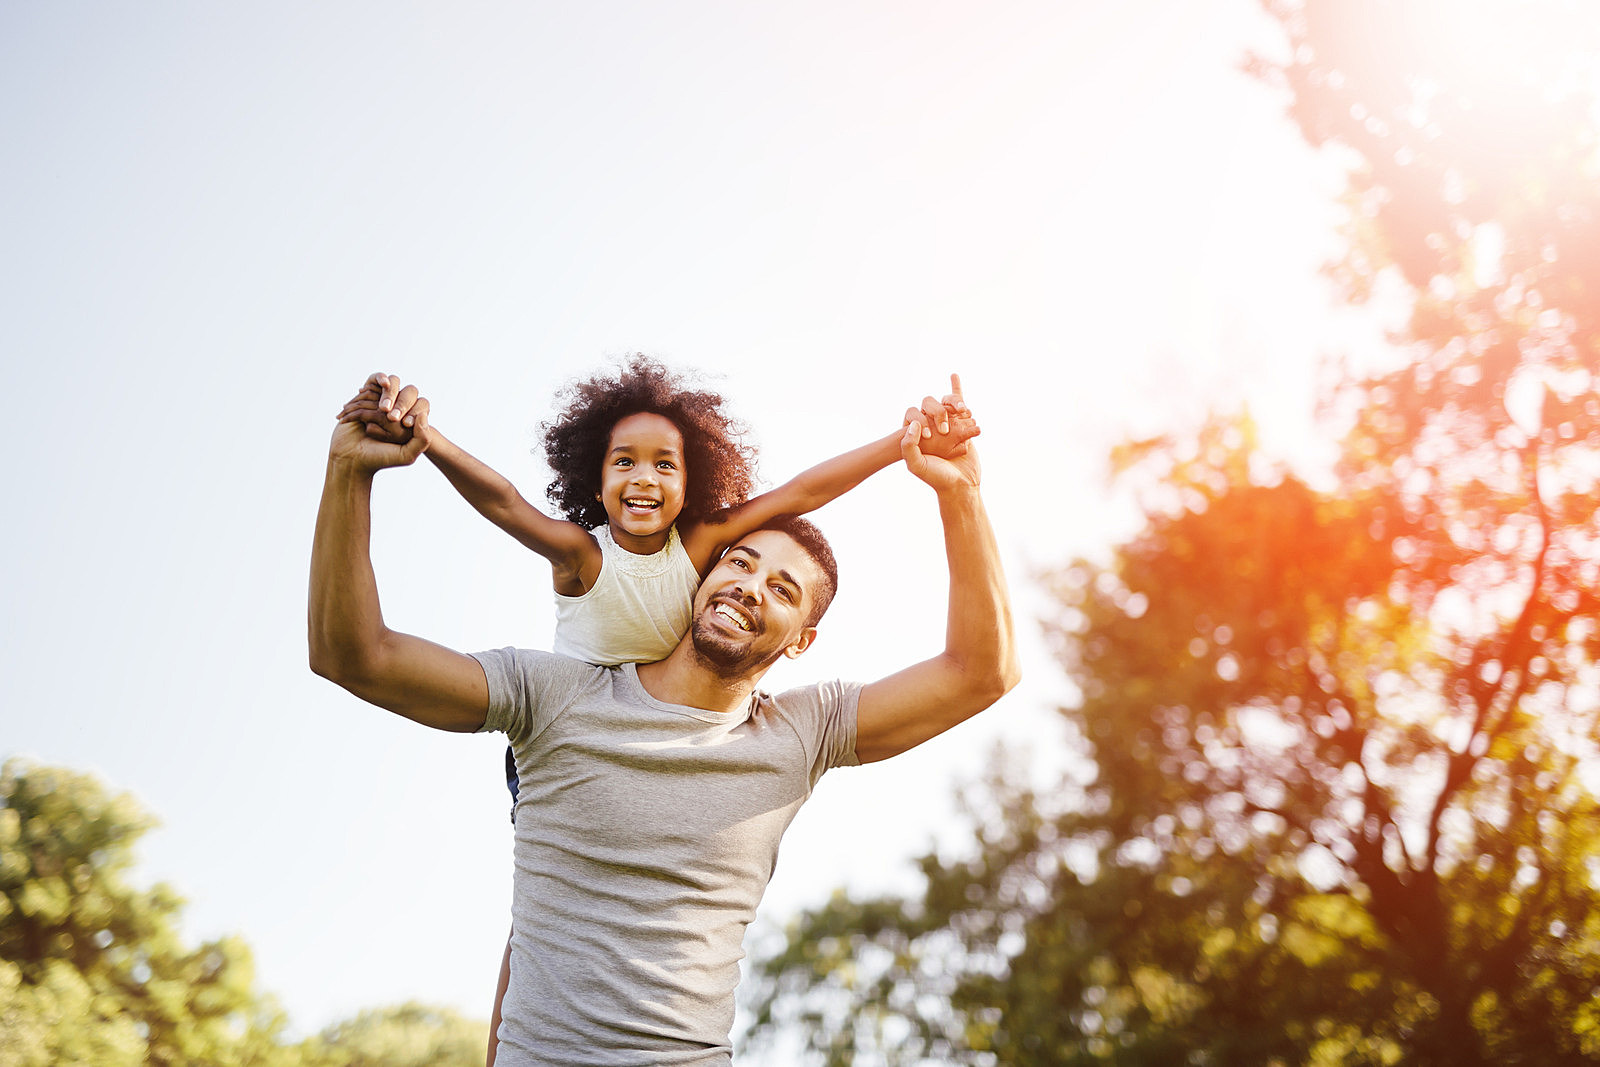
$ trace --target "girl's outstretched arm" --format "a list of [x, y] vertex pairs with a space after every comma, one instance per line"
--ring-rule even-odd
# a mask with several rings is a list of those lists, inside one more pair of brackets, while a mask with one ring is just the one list
[[779, 515], [808, 513], [845, 494], [874, 473], [902, 460], [901, 440], [906, 428], [917, 415], [941, 431], [937, 435], [925, 427], [922, 437], [931, 454], [948, 457], [966, 452], [966, 442], [981, 432], [961, 396], [959, 376], [951, 374], [952, 392], [939, 401], [926, 396], [921, 408], [909, 408], [900, 428], [884, 437], [813, 466], [782, 485], [691, 526], [684, 524], [679, 527], [686, 551], [703, 576], [726, 548]]
[[[461, 496], [484, 517], [551, 563], [554, 589], [564, 595], [581, 595], [591, 587], [600, 569], [601, 552], [593, 536], [576, 523], [550, 517], [526, 500], [509, 480], [455, 444], [430, 423], [426, 454]], [[341, 412], [339, 420], [364, 422], [369, 436], [391, 436], [407, 425], [407, 394], [394, 392], [395, 378], [375, 372]]]

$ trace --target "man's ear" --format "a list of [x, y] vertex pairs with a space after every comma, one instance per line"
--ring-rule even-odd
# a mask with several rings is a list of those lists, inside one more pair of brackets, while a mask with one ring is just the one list
[[817, 629], [813, 627], [805, 627], [800, 632], [795, 641], [783, 649], [783, 654], [786, 658], [795, 659], [805, 652], [814, 642], [817, 636]]

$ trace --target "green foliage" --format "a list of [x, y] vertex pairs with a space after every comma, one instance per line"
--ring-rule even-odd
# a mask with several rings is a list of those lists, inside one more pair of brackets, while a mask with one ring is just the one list
[[359, 1067], [370, 1064], [480, 1064], [484, 1055], [486, 1027], [413, 1005], [367, 1014], [329, 1029], [322, 1037], [295, 1043], [284, 1038], [286, 1021], [272, 999], [256, 991], [250, 949], [236, 937], [221, 938], [190, 949], [178, 933], [182, 900], [165, 884], [140, 889], [129, 880], [135, 842], [154, 822], [128, 795], [109, 793], [91, 776], [11, 759], [0, 772], [0, 1067], [113, 1067], [147, 1065], [226, 1067]]
[[176, 931], [182, 900], [165, 884], [142, 890], [128, 882], [133, 844], [153, 822], [127, 795], [110, 795], [90, 776], [10, 760], [0, 775], [0, 1015], [9, 1023], [0, 1029], [0, 1046], [5, 1062], [21, 1064], [110, 1064], [275, 1063], [282, 1018], [272, 1005], [254, 995], [251, 957], [244, 943], [229, 937], [188, 949]]
[[[1063, 711], [1098, 773], [1045, 798], [1015, 787], [1016, 773], [996, 773], [969, 803], [977, 840], [960, 861], [926, 856], [921, 900], [835, 901], [792, 929], [788, 949], [757, 967], [755, 1039], [795, 1029], [821, 1063], [845, 1065], [868, 1053], [885, 1064], [1575, 1064], [1600, 1062], [1600, 812], [1600, 518], [1600, 133], [1595, 126], [1600, 26], [1570, 3], [1453, 6], [1362, 0], [1268, 0], [1288, 36], [1288, 62], [1255, 69], [1289, 93], [1292, 114], [1312, 143], [1338, 145], [1350, 162], [1348, 252], [1331, 272], [1352, 301], [1389, 288], [1411, 301], [1397, 368], [1339, 374], [1325, 394], [1325, 416], [1345, 437], [1335, 483], [1319, 488], [1262, 457], [1247, 418], [1216, 418], [1195, 435], [1133, 443], [1113, 457], [1122, 477], [1144, 491], [1147, 524], [1106, 563], [1080, 560], [1047, 576], [1058, 610], [1046, 631], [1083, 698]], [[1489, 49], [1469, 62], [1450, 50], [1475, 24]], [[1480, 24], [1512, 11], [1497, 37]]]
[[428, 1006], [412, 1002], [394, 1007], [363, 1012], [324, 1031], [321, 1036], [330, 1048], [348, 1057], [338, 1060], [342, 1067], [480, 1067], [486, 1055], [487, 1024], [466, 1019], [449, 1009]]

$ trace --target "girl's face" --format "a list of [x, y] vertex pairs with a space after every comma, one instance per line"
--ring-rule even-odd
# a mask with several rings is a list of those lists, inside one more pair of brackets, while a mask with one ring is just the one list
[[599, 498], [605, 510], [613, 537], [618, 545], [634, 553], [651, 554], [665, 546], [670, 530], [684, 507], [687, 475], [682, 434], [671, 420], [653, 413], [637, 413], [619, 420], [612, 429], [603, 461]]

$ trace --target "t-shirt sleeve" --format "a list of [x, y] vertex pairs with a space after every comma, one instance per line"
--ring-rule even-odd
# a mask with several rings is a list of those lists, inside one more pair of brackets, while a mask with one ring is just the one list
[[862, 683], [829, 681], [782, 692], [774, 701], [781, 714], [799, 734], [811, 760], [810, 777], [813, 784], [831, 767], [859, 765], [855, 750], [857, 734], [857, 709]]
[[598, 669], [589, 664], [553, 653], [507, 648], [471, 653], [483, 668], [489, 686], [489, 708], [481, 731], [503, 732], [513, 742], [537, 736], [568, 706], [586, 681]]

